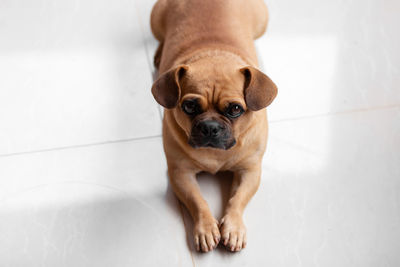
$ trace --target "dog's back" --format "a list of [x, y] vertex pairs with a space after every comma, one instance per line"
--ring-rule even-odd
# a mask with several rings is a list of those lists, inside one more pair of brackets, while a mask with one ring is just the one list
[[202, 45], [212, 43], [235, 47], [241, 51], [246, 51], [253, 61], [257, 62], [253, 44], [253, 40], [257, 38], [263, 34], [266, 28], [268, 19], [268, 13], [267, 8], [262, 0], [159, 0], [154, 7], [151, 16], [151, 24], [153, 33], [163, 46], [163, 48], [169, 51], [168, 55], [172, 58], [164, 58], [161, 62], [160, 71], [168, 69], [173, 62], [173, 58], [177, 57], [192, 50], [198, 49]]

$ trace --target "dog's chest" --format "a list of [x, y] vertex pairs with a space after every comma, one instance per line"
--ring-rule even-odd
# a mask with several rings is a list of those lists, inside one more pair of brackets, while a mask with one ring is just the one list
[[206, 156], [195, 158], [194, 161], [199, 168], [203, 171], [205, 171], [214, 174], [220, 171], [223, 171], [232, 170], [237, 163], [238, 159], [235, 157], [230, 157], [218, 155], [209, 154]]

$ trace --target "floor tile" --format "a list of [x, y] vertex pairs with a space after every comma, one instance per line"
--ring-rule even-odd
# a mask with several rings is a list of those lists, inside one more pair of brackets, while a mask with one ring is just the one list
[[[400, 260], [397, 250], [400, 245], [400, 164], [400, 126], [397, 122], [400, 118], [400, 108], [379, 110], [277, 123], [272, 123], [270, 129], [269, 148], [264, 159], [262, 180], [260, 188], [248, 207], [244, 216], [248, 231], [248, 247], [241, 252], [232, 254], [221, 247], [212, 253], [204, 254], [194, 253], [196, 266], [350, 266], [399, 266]], [[227, 200], [229, 177], [221, 176], [220, 181], [208, 175], [199, 178], [202, 191], [209, 203], [216, 218], [221, 218], [224, 204]], [[190, 223], [191, 219], [186, 212], [185, 220]]]
[[0, 158], [0, 177], [5, 178], [0, 180], [0, 266], [7, 266], [45, 266], [151, 266], [193, 266], [186, 240], [186, 235], [177, 201], [168, 185], [166, 175], [166, 166], [160, 138], [132, 142], [125, 142], [100, 146]]
[[[154, 65], [154, 56], [159, 43], [158, 42], [153, 35], [151, 30], [150, 23], [151, 12], [153, 7], [157, 0], [147, 0], [145, 1], [136, 1], [136, 7], [138, 11], [138, 17], [140, 21], [140, 25], [142, 30], [143, 37], [146, 50], [147, 57], [149, 64], [149, 68], [152, 74], [153, 80], [156, 80], [158, 73]], [[158, 108], [161, 119], [163, 115], [163, 108], [158, 104]]]
[[[268, 0], [270, 24], [266, 35], [256, 42], [262, 69], [279, 85], [278, 97], [268, 110], [271, 123], [268, 150], [264, 159], [261, 187], [244, 213], [248, 231], [248, 247], [240, 253], [228, 253], [223, 247], [206, 254], [194, 252], [191, 234], [192, 221], [187, 212], [177, 201], [168, 185], [160, 135], [160, 108], [149, 93], [155, 71], [152, 62], [157, 43], [151, 33], [149, 19], [154, 0], [118, 0], [111, 5], [105, 1], [43, 1], [39, 4], [18, 0], [0, 4], [0, 208], [0, 266], [7, 266], [174, 266], [334, 266], [353, 267], [400, 266], [397, 250], [400, 246], [400, 141], [399, 40], [397, 32], [399, 3], [395, 1], [311, 1], [301, 2]], [[202, 190], [216, 218], [222, 218], [231, 180], [229, 173], [216, 175], [201, 174], [198, 179]], [[22, 153], [37, 150], [48, 150], [41, 153]]]
[[288, 0], [268, 0], [270, 15], [270, 21], [267, 32], [257, 43], [258, 53], [263, 65], [263, 69], [278, 86], [278, 96], [269, 108], [271, 120], [277, 120], [351, 110], [394, 105], [400, 105], [400, 91], [398, 87], [400, 80], [400, 54], [397, 49], [400, 45], [400, 38], [397, 33], [400, 20], [397, 14], [400, 7], [399, 1], [380, 1], [376, 0], [360, 1], [316, 1], [308, 0], [299, 2]]
[[138, 13], [138, 17], [140, 21], [140, 25], [143, 33], [143, 37], [145, 45], [150, 68], [153, 73], [155, 69], [153, 62], [154, 55], [158, 45], [158, 42], [153, 35], [151, 30], [150, 23], [151, 12], [153, 7], [157, 1], [155, 0], [147, 0], [145, 1], [137, 1], [135, 2]]
[[158, 108], [150, 92], [152, 78], [134, 1], [118, 0], [111, 5], [106, 1], [43, 1], [39, 4], [23, 0], [3, 2], [0, 11], [0, 71], [2, 75], [0, 82], [0, 154], [5, 154], [123, 139], [159, 135], [160, 129]]

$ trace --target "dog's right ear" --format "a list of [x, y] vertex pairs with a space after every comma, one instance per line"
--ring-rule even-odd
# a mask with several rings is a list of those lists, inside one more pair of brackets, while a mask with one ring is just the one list
[[168, 71], [162, 74], [154, 83], [151, 90], [154, 97], [157, 102], [164, 107], [168, 109], [174, 108], [178, 103], [180, 98], [181, 92], [180, 81], [188, 69], [188, 66], [184, 65], [181, 65]]

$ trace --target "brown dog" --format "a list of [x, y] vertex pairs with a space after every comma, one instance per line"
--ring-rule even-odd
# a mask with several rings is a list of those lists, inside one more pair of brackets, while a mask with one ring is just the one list
[[[257, 69], [257, 59], [253, 41], [263, 34], [266, 28], [268, 19], [267, 8], [262, 0], [159, 0], [152, 9], [151, 24], [153, 33], [160, 43], [155, 59], [160, 75], [153, 85], [152, 92], [157, 102], [165, 108], [163, 126], [163, 139], [170, 182], [177, 197], [185, 204], [194, 220], [194, 239], [197, 250], [210, 251], [217, 246], [222, 235], [223, 244], [233, 251], [239, 251], [246, 246], [246, 229], [243, 223], [242, 216], [245, 207], [258, 188], [260, 181], [262, 159], [266, 145], [268, 128], [265, 109], [273, 100], [278, 92], [276, 86], [267, 76]], [[195, 175], [203, 170], [213, 174], [225, 170], [233, 171], [234, 177], [230, 198], [224, 215], [219, 224], [210, 211], [208, 205], [201, 195]]]

